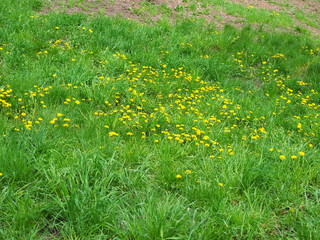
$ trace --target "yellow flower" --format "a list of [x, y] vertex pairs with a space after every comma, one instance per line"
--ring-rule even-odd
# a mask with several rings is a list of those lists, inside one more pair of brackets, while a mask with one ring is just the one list
[[301, 156], [305, 156], [305, 152], [299, 152], [300, 157]]
[[193, 171], [189, 170], [185, 170], [186, 175], [187, 174], [189, 174]]
[[3, 173], [0, 172], [0, 176], [3, 176]]
[[220, 187], [223, 187], [224, 185], [224, 184], [220, 182], [221, 183], [218, 183], [219, 188]]
[[280, 159], [283, 160], [287, 158], [283, 155], [280, 155]]
[[134, 134], [130, 132], [128, 132], [127, 135], [129, 136], [133, 136]]
[[292, 157], [291, 155], [291, 159], [297, 159], [297, 156], [293, 155]]
[[61, 117], [65, 115], [61, 113], [57, 113], [56, 115], [57, 117]]
[[119, 136], [119, 134], [113, 131], [111, 132], [109, 132], [109, 137], [118, 136]]
[[177, 180], [178, 179], [182, 178], [182, 175], [178, 175], [180, 174], [176, 175]]

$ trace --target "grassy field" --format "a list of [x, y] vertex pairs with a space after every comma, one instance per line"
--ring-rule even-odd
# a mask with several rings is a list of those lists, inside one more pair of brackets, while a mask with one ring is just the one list
[[[177, 17], [172, 24], [170, 14], [152, 23], [130, 20], [118, 17], [109, 18], [98, 13], [90, 15], [79, 13], [68, 14], [55, 11], [42, 12], [50, 3], [38, 0], [0, 0], [0, 239], [264, 239], [318, 239], [320, 234], [320, 48], [320, 43], [310, 29], [294, 25], [291, 15], [280, 14], [278, 19], [274, 11], [237, 6], [228, 1], [201, 1], [204, 9], [214, 3], [228, 12], [247, 19], [242, 26], [235, 27], [229, 24], [219, 28], [217, 22], [193, 17]], [[299, 17], [317, 29], [318, 23], [313, 16], [300, 12]], [[284, 31], [269, 31], [281, 26], [289, 28]], [[152, 12], [157, 6], [147, 5], [146, 9]], [[177, 13], [185, 11], [184, 7], [176, 9]], [[77, 1], [69, 1], [70, 7]], [[167, 9], [164, 4], [160, 9]]]

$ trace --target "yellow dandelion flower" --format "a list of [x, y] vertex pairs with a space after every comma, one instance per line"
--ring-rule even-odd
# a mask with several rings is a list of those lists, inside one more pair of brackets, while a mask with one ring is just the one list
[[193, 172], [190, 170], [185, 170], [186, 175], [187, 174], [191, 174]]
[[119, 134], [113, 131], [111, 132], [109, 132], [109, 137], [118, 136], [119, 136]]
[[177, 174], [176, 177], [178, 179], [182, 178], [182, 175]]
[[282, 160], [286, 159], [287, 158], [283, 155], [281, 155], [278, 157]]
[[299, 152], [300, 157], [301, 156], [305, 156], [305, 152]]

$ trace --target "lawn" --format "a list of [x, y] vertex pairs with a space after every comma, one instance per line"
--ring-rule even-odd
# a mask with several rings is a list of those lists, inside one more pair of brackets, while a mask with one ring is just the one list
[[[0, 8], [0, 239], [258, 239], [317, 239], [320, 234], [320, 46], [318, 31], [317, 13], [309, 14], [286, 5], [286, 11], [278, 11], [219, 0], [193, 1], [185, 1], [174, 7], [145, 0], [131, 10], [130, 17], [116, 16], [110, 17], [103, 15], [101, 1], [95, 1], [94, 10], [84, 1], [61, 2], [38, 0], [1, 0]], [[214, 8], [219, 14], [210, 16]], [[315, 5], [319, 1], [305, 1]]]

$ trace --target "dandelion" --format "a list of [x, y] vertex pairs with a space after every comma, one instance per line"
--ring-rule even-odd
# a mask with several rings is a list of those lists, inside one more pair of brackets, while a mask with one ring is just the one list
[[297, 157], [298, 156], [295, 155], [291, 156], [291, 159], [297, 159]]
[[182, 178], [182, 175], [177, 174], [176, 177], [178, 179]]
[[190, 170], [185, 170], [185, 174], [191, 174], [193, 172]]
[[223, 183], [219, 182], [218, 185], [219, 187], [223, 187], [225, 185]]
[[281, 155], [278, 157], [282, 160], [286, 159], [287, 158], [283, 155]]
[[3, 173], [0, 172], [0, 176], [3, 176]]
[[118, 136], [119, 136], [119, 134], [113, 131], [111, 132], [109, 132], [109, 137]]
[[299, 152], [300, 157], [301, 156], [305, 156], [305, 152], [301, 152], [303, 151]]

